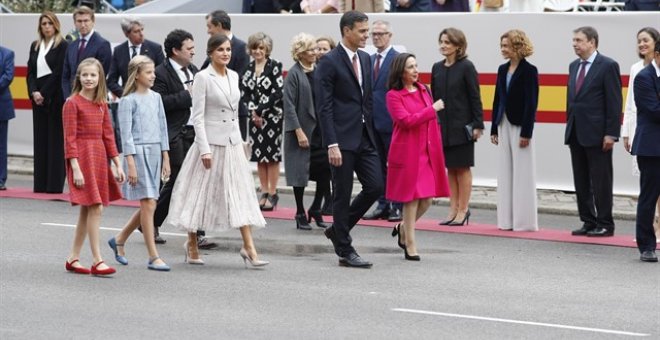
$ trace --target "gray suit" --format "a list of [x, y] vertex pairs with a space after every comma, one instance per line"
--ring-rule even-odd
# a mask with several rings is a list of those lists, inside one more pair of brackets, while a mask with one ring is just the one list
[[283, 90], [284, 120], [284, 139], [285, 175], [288, 186], [301, 187], [306, 187], [309, 177], [310, 153], [310, 148], [301, 148], [294, 130], [301, 128], [311, 144], [312, 134], [317, 124], [311, 85], [305, 73], [298, 62], [290, 69], [285, 81]]

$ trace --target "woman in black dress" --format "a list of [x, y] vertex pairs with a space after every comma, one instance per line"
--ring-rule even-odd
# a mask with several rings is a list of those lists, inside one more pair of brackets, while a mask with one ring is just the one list
[[46, 11], [39, 16], [38, 27], [38, 39], [31, 44], [29, 55], [27, 80], [28, 92], [32, 103], [33, 113], [34, 179], [34, 192], [57, 193], [62, 193], [65, 179], [64, 143], [62, 117], [63, 97], [61, 88], [63, 64], [68, 43], [64, 40], [60, 32], [60, 22], [54, 13]]
[[450, 202], [450, 209], [447, 219], [439, 224], [443, 225], [461, 226], [470, 222], [469, 202], [472, 186], [472, 179], [471, 168], [474, 164], [474, 143], [481, 137], [484, 128], [483, 119], [483, 112], [477, 72], [472, 62], [468, 60], [466, 55], [467, 41], [462, 31], [454, 28], [446, 28], [439, 35], [440, 52], [446, 58], [432, 66], [432, 79], [431, 83], [434, 100], [443, 99], [446, 107], [437, 113], [440, 124], [443, 146], [451, 191]]
[[278, 61], [270, 58], [273, 45], [271, 37], [261, 31], [249, 36], [247, 45], [248, 53], [253, 58], [242, 78], [242, 100], [247, 105], [250, 116], [249, 132], [252, 149], [251, 161], [258, 162], [258, 173], [262, 195], [259, 200], [261, 209], [267, 211], [273, 210], [279, 199], [276, 189], [280, 170], [283, 117], [282, 91], [283, 87], [282, 64]]

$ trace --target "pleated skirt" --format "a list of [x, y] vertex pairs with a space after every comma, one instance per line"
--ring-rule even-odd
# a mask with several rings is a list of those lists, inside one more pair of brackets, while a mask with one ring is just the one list
[[170, 204], [168, 216], [164, 224], [190, 232], [201, 230], [213, 232], [249, 226], [260, 228], [265, 227], [266, 222], [261, 212], [255, 190], [254, 181], [242, 144], [225, 146], [211, 145], [212, 160], [210, 169], [206, 169], [202, 164], [200, 151], [197, 144], [193, 144], [188, 152], [175, 182]]
[[[136, 154], [133, 155], [136, 166], [138, 181], [136, 185], [132, 186], [126, 180], [122, 186], [122, 191], [125, 199], [130, 200], [139, 200], [147, 198], [158, 199], [159, 195], [162, 160], [162, 151], [159, 143], [154, 143], [150, 144], [135, 144]], [[123, 168], [126, 175], [128, 174], [128, 166], [126, 161], [124, 161]]]

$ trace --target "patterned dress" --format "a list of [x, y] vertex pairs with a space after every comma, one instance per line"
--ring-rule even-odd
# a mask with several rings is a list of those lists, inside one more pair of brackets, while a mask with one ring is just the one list
[[283, 88], [282, 65], [279, 61], [268, 58], [263, 71], [258, 77], [255, 72], [255, 62], [251, 61], [247, 70], [243, 75], [241, 85], [243, 102], [247, 104], [249, 115], [254, 111], [264, 120], [260, 129], [250, 120], [249, 130], [250, 138], [249, 142], [252, 148], [251, 161], [262, 162], [280, 162], [282, 158], [281, 150], [283, 123], [283, 107], [282, 92]]
[[[109, 116], [107, 103], [95, 103], [78, 94], [66, 99], [63, 109], [64, 147], [66, 163], [67, 180], [70, 188], [70, 200], [73, 205], [79, 205], [88, 206], [98, 204], [108, 205], [110, 201], [121, 199], [122, 195], [118, 184], [114, 178], [109, 164], [109, 159], [118, 155], [112, 126]], [[73, 185], [73, 173], [68, 160], [72, 158], [77, 158], [85, 183], [81, 189]]]

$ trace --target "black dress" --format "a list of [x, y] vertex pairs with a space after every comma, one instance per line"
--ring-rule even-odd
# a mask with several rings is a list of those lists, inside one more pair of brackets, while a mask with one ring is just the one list
[[[320, 130], [320, 124], [317, 124], [313, 131], [310, 146], [310, 160], [309, 179], [316, 182], [329, 181], [331, 177], [330, 164], [329, 164], [327, 148], [323, 147], [322, 138]], [[314, 84], [314, 71], [306, 73], [310, 84]], [[315, 100], [314, 86], [311, 86], [312, 90], [312, 94]], [[317, 121], [319, 121], [318, 112], [317, 114]]]
[[283, 87], [282, 64], [278, 61], [268, 58], [263, 71], [258, 77], [255, 72], [255, 62], [251, 61], [242, 78], [241, 86], [243, 103], [246, 103], [249, 115], [254, 111], [263, 119], [262, 126], [258, 128], [250, 118], [249, 131], [249, 142], [252, 147], [252, 153], [250, 161], [261, 162], [280, 162], [282, 158], [281, 146], [282, 142], [283, 118]]
[[438, 120], [442, 134], [442, 141], [445, 158], [445, 164], [447, 168], [461, 168], [474, 166], [474, 141], [468, 138], [465, 126], [471, 124], [474, 129], [484, 129], [483, 112], [477, 72], [473, 64], [465, 58], [457, 61], [450, 66], [445, 66], [445, 60], [435, 63], [432, 68], [431, 86], [434, 100], [443, 99], [446, 108], [438, 112]]
[[[63, 134], [62, 111], [64, 100], [62, 92], [62, 70], [68, 43], [63, 39], [57, 46], [53, 46], [45, 55], [45, 60], [52, 73], [41, 77], [37, 78], [37, 61], [40, 47], [35, 51], [36, 41], [31, 44], [29, 53], [27, 82], [29, 95], [32, 100], [33, 122], [34, 172], [34, 192], [57, 193], [62, 193], [65, 180], [64, 138]], [[32, 93], [39, 91], [44, 98], [43, 105], [36, 105], [32, 97]]]

